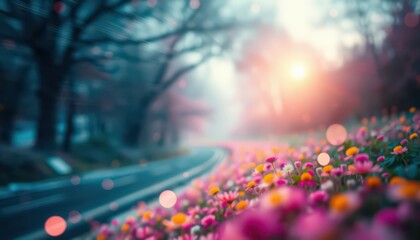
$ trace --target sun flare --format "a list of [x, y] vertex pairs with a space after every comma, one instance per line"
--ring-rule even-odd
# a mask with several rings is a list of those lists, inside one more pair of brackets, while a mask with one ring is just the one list
[[306, 75], [306, 69], [304, 65], [300, 64], [294, 64], [291, 69], [291, 77], [295, 80], [302, 80]]

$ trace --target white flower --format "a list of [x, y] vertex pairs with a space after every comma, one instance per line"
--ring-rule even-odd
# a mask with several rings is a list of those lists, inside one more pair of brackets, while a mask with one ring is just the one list
[[294, 168], [292, 164], [289, 163], [287, 164], [283, 167], [283, 171], [285, 171], [285, 172], [290, 174], [291, 173], [294, 171]]
[[322, 189], [320, 190], [328, 191], [333, 189], [334, 187], [334, 183], [330, 180], [329, 180], [325, 181], [325, 182], [321, 184], [320, 188]]

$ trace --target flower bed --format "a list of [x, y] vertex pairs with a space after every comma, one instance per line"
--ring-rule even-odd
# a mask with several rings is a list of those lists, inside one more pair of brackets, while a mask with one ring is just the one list
[[416, 239], [420, 234], [420, 184], [419, 180], [420, 148], [418, 134], [420, 126], [420, 115], [413, 109], [399, 117], [384, 118], [380, 120], [373, 118], [348, 134], [341, 127], [338, 132], [327, 133], [327, 140], [309, 141], [303, 146], [291, 147], [283, 145], [275, 147], [271, 144], [234, 147], [232, 157], [228, 162], [218, 167], [214, 173], [206, 178], [195, 180], [192, 186], [179, 196], [174, 207], [167, 209], [160, 207], [148, 207], [143, 202], [139, 204], [136, 216], [129, 217], [123, 222], [114, 221], [108, 225], [103, 225], [98, 232], [97, 239], [293, 239]]

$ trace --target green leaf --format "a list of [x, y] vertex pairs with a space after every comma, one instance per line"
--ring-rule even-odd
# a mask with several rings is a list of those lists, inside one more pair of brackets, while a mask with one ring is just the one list
[[408, 166], [407, 173], [408, 178], [414, 179], [418, 173], [418, 168], [417, 164], [412, 164]]

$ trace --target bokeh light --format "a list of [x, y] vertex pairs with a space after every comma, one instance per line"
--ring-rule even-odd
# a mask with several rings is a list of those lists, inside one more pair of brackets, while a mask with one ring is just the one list
[[329, 154], [324, 152], [325, 153], [320, 153], [317, 158], [318, 163], [323, 166], [325, 166], [329, 164], [330, 162], [330, 158]]
[[417, 26], [419, 23], [419, 17], [416, 13], [412, 12], [408, 13], [407, 13], [404, 18], [404, 23], [405, 23], [407, 27], [413, 28]]
[[330, 126], [329, 126], [326, 133], [326, 137], [329, 143], [333, 145], [338, 145], [343, 144], [347, 137], [347, 130], [342, 125], [338, 124], [334, 124]]
[[49, 217], [45, 223], [44, 228], [45, 232], [49, 235], [54, 237], [59, 236], [62, 234], [63, 234], [67, 227], [66, 221], [61, 217], [59, 216], [51, 216], [53, 217]]
[[81, 219], [81, 215], [78, 211], [74, 210], [75, 211], [71, 211], [69, 214], [68, 218], [69, 222], [74, 224], [79, 222]]
[[77, 185], [80, 184], [81, 179], [80, 178], [79, 176], [72, 176], [70, 180], [73, 185]]
[[103, 183], [101, 184], [103, 189], [107, 190], [111, 190], [114, 186], [114, 182], [110, 179], [105, 179], [101, 182]]
[[176, 194], [172, 191], [170, 190], [166, 190], [162, 192], [159, 197], [159, 202], [162, 207], [166, 208], [170, 208], [174, 206], [176, 204], [177, 198]]

